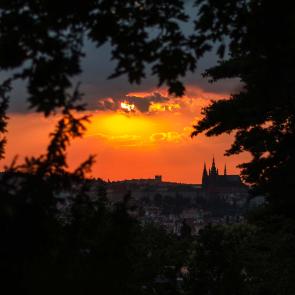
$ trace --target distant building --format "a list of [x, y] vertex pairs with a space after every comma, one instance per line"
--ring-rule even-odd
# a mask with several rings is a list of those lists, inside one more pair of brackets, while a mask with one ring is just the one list
[[242, 182], [239, 175], [228, 175], [227, 172], [226, 165], [225, 165], [223, 174], [219, 174], [219, 172], [216, 166], [214, 156], [213, 158], [211, 166], [207, 172], [206, 163], [204, 163], [203, 173], [202, 178], [202, 188], [205, 192], [210, 193], [222, 194], [223, 193], [229, 194], [231, 193], [235, 194], [240, 193], [245, 193], [248, 191], [248, 187]]
[[162, 176], [160, 175], [156, 175], [155, 177], [155, 181], [161, 183], [162, 181]]

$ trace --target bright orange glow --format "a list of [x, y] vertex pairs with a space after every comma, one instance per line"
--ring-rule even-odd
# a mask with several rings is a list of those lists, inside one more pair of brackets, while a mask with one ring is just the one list
[[[74, 168], [90, 154], [97, 154], [97, 161], [92, 170], [92, 176], [113, 180], [136, 178], [150, 178], [158, 174], [163, 175], [164, 180], [192, 183], [200, 183], [204, 160], [211, 161], [213, 153], [220, 170], [226, 161], [230, 173], [237, 173], [238, 169], [234, 167], [246, 159], [245, 155], [232, 157], [228, 159], [223, 158], [224, 151], [229, 147], [232, 140], [232, 136], [226, 135], [215, 138], [208, 138], [203, 135], [191, 139], [192, 125], [201, 118], [201, 109], [209, 103], [214, 97], [218, 99], [227, 96], [222, 94], [208, 93], [197, 87], [189, 87], [186, 95], [181, 98], [172, 97], [161, 102], [151, 102], [148, 113], [140, 113], [136, 106], [125, 101], [120, 104], [121, 108], [116, 111], [92, 111], [84, 138], [73, 141], [69, 149], [69, 160], [70, 168]], [[45, 152], [49, 139], [49, 134], [53, 129], [57, 118], [45, 119], [41, 114], [10, 114], [8, 129], [8, 141], [6, 157], [2, 164], [9, 164], [16, 154], [23, 156], [39, 155]], [[152, 96], [156, 92], [167, 98], [167, 93], [165, 89], [134, 93], [128, 93], [129, 96], [135, 96], [144, 98]], [[114, 102], [113, 98], [108, 98], [109, 104]]]
[[145, 134], [154, 130], [156, 130], [156, 122], [146, 116], [137, 116], [139, 115], [130, 116], [125, 114], [115, 113], [101, 113], [90, 118], [91, 122], [87, 129], [86, 136], [94, 136], [101, 133], [107, 134], [109, 136], [115, 136], [127, 134]]

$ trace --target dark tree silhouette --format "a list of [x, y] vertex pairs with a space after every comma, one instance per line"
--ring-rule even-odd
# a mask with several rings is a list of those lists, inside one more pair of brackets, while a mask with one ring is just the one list
[[[188, 20], [183, 11], [183, 2], [179, 0], [151, 1], [77, 1], [70, 3], [64, 0], [58, 2], [48, 1], [0, 1], [0, 70], [12, 73], [9, 79], [3, 82], [0, 91], [1, 98], [0, 109], [0, 132], [4, 133], [6, 121], [5, 113], [7, 106], [8, 99], [7, 95], [13, 82], [18, 79], [25, 80], [29, 96], [28, 101], [30, 107], [48, 116], [59, 108], [64, 108], [68, 100], [68, 90], [72, 87], [71, 78], [80, 73], [80, 63], [83, 56], [83, 44], [86, 39], [90, 40], [98, 47], [109, 41], [112, 46], [112, 57], [119, 62], [111, 78], [127, 73], [130, 82], [139, 83], [145, 75], [146, 64], [151, 64], [153, 75], [158, 76], [159, 85], [166, 83], [169, 87], [171, 93], [181, 95], [185, 89], [179, 80], [188, 70], [195, 70], [195, 60], [187, 45], [187, 40], [180, 29], [179, 22]], [[2, 155], [5, 138], [0, 138]], [[81, 110], [82, 106], [75, 105], [75, 109]]]
[[187, 294], [218, 294], [222, 295], [241, 294], [252, 294], [250, 289], [251, 285], [249, 282], [252, 278], [247, 268], [247, 248], [252, 240], [256, 229], [249, 226], [240, 225], [238, 226], [225, 227], [221, 226], [209, 226], [202, 230], [196, 240], [194, 247], [193, 256], [189, 264], [189, 273], [186, 286], [187, 290]]
[[[168, 276], [166, 268], [177, 257], [168, 249], [173, 243], [173, 238], [156, 228], [149, 230], [140, 226], [137, 222], [128, 216], [126, 203], [120, 204], [112, 209], [99, 198], [95, 201], [91, 199], [84, 177], [94, 160], [92, 156], [71, 173], [68, 170], [66, 151], [71, 139], [82, 135], [87, 117], [76, 115], [86, 107], [81, 103], [78, 88], [71, 94], [73, 87], [71, 79], [80, 73], [80, 65], [85, 39], [89, 39], [99, 47], [109, 41], [113, 47], [112, 56], [119, 62], [111, 78], [127, 73], [130, 82], [139, 83], [144, 76], [146, 64], [151, 64], [153, 74], [158, 76], [160, 85], [167, 83], [171, 93], [182, 94], [184, 89], [179, 79], [188, 70], [194, 70], [194, 58], [185, 48], [186, 40], [179, 27], [179, 22], [188, 19], [183, 12], [183, 1], [138, 2], [106, 1], [76, 1], [72, 3], [63, 0], [58, 2], [50, 1], [0, 1], [0, 70], [7, 73], [9, 78], [0, 84], [0, 157], [4, 157], [5, 135], [7, 120], [6, 113], [9, 101], [9, 94], [16, 80], [24, 80], [27, 86], [29, 107], [48, 116], [59, 112], [61, 116], [53, 133], [46, 153], [38, 157], [27, 158], [23, 164], [17, 165], [15, 161], [0, 176], [0, 229], [2, 242], [0, 246], [1, 276], [1, 288], [9, 287], [12, 292], [28, 294], [88, 294], [99, 293], [122, 294], [143, 294], [158, 293], [159, 285], [155, 284], [157, 276], [164, 276], [165, 280], [176, 282], [176, 269]], [[59, 199], [59, 193], [70, 192], [69, 196]], [[173, 63], [176, 54], [178, 59]], [[165, 289], [159, 293], [165, 294]]]
[[208, 1], [198, 1], [200, 16], [196, 21], [196, 32], [194, 41], [197, 51], [199, 47], [208, 50], [216, 42], [220, 44], [218, 52], [221, 59], [218, 65], [206, 71], [205, 76], [213, 81], [229, 78], [238, 78], [241, 82], [240, 90], [232, 94], [230, 98], [213, 102], [210, 106], [203, 110], [204, 118], [195, 125], [193, 136], [205, 131], [208, 136], [234, 132], [235, 140], [231, 147], [227, 152], [227, 156], [245, 151], [252, 155], [252, 161], [241, 165], [242, 175], [246, 181], [254, 185], [257, 193], [262, 193], [266, 195], [276, 211], [290, 216], [294, 216], [292, 208], [294, 207], [293, 186], [295, 171], [294, 121], [295, 109], [293, 85], [294, 78], [294, 51], [295, 47], [294, 14], [292, 10], [290, 1], [278, 2], [265, 0], [255, 1]]

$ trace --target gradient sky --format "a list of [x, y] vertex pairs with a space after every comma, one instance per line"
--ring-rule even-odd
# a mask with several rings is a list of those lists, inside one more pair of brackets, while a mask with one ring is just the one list
[[[148, 77], [139, 85], [130, 85], [125, 77], [111, 80], [105, 79], [111, 74], [115, 64], [110, 58], [110, 46], [106, 45], [97, 50], [89, 41], [85, 47], [86, 56], [82, 63], [83, 73], [74, 82], [81, 82], [81, 90], [84, 94], [84, 100], [88, 104], [87, 113], [91, 115], [91, 121], [87, 126], [87, 131], [83, 139], [74, 140], [69, 150], [69, 162], [71, 168], [76, 166], [90, 154], [96, 154], [96, 162], [92, 171], [92, 176], [113, 180], [135, 178], [152, 178], [156, 174], [162, 175], [164, 180], [191, 183], [200, 183], [204, 160], [210, 163], [214, 154], [218, 166], [223, 172], [223, 167], [226, 161], [229, 173], [238, 173], [236, 165], [248, 158], [245, 154], [228, 158], [223, 156], [225, 150], [229, 147], [233, 137], [229, 135], [212, 138], [207, 138], [203, 135], [194, 138], [190, 138], [192, 126], [201, 116], [201, 109], [209, 103], [211, 99], [218, 99], [227, 97], [240, 86], [237, 81], [227, 80], [210, 84], [200, 76], [203, 71], [217, 62], [214, 54], [208, 55], [202, 59], [197, 72], [193, 74], [188, 74], [184, 79], [187, 90], [185, 96], [181, 98], [169, 97], [165, 88], [156, 88], [157, 82], [153, 77]], [[19, 162], [25, 156], [37, 155], [44, 152], [49, 139], [49, 134], [53, 129], [57, 118], [53, 117], [47, 118], [28, 109], [26, 101], [26, 91], [23, 83], [17, 83], [14, 88], [9, 110], [8, 141], [5, 158], [2, 162], [1, 166], [9, 164], [15, 155], [19, 155]], [[5, 78], [5, 74], [1, 74], [0, 79]]]
[[[224, 158], [223, 153], [233, 139], [230, 135], [208, 138], [202, 135], [191, 139], [192, 125], [201, 117], [200, 113], [202, 108], [208, 104], [210, 100], [225, 97], [226, 93], [208, 92], [195, 85], [187, 85], [187, 94], [181, 98], [170, 98], [164, 89], [146, 89], [146, 91], [128, 92], [123, 96], [115, 98], [111, 96], [103, 98], [97, 96], [96, 101], [96, 109], [92, 108], [86, 112], [92, 116], [84, 138], [73, 141], [69, 150], [69, 161], [72, 167], [76, 166], [90, 154], [96, 154], [96, 163], [93, 168], [92, 176], [113, 180], [135, 178], [150, 178], [157, 174], [161, 174], [165, 180], [190, 183], [199, 183], [204, 161], [211, 162], [213, 154], [221, 171], [226, 161], [229, 173], [237, 173], [236, 165], [246, 158], [243, 156]], [[42, 115], [32, 112], [11, 112], [9, 121], [7, 150], [4, 164], [8, 164], [15, 155], [19, 155], [21, 162], [22, 156], [37, 155], [45, 151], [49, 133], [53, 130], [57, 117], [46, 118]]]

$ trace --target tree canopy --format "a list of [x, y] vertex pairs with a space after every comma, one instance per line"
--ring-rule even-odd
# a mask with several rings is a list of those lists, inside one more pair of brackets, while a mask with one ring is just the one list
[[290, 1], [278, 2], [277, 1], [199, 1], [201, 17], [196, 21], [197, 34], [195, 39], [203, 46], [209, 46], [211, 42], [225, 42], [225, 47], [219, 46], [221, 58], [223, 54], [223, 49], [227, 48], [227, 56], [214, 67], [207, 70], [204, 75], [213, 81], [226, 78], [239, 78], [242, 84], [241, 89], [231, 95], [230, 99], [216, 101], [203, 110], [204, 118], [195, 125], [194, 135], [204, 132], [209, 136], [235, 132], [235, 141], [227, 152], [227, 156], [245, 151], [252, 155], [252, 161], [241, 165], [242, 173], [246, 181], [255, 185], [257, 192], [267, 195], [276, 210], [289, 215], [293, 214], [289, 209], [293, 207], [292, 184], [295, 174], [293, 167], [295, 163], [294, 128], [295, 104], [293, 87], [294, 75], [295, 23]]

